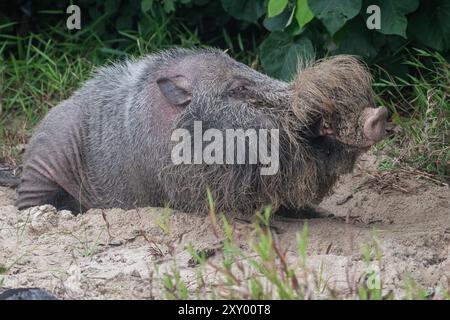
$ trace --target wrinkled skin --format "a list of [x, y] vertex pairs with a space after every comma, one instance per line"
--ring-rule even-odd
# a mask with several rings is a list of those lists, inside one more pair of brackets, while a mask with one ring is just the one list
[[[146, 57], [140, 60], [102, 69], [70, 98], [51, 110], [32, 138], [27, 151], [17, 205], [21, 209], [45, 203], [79, 212], [91, 208], [157, 206], [169, 205], [173, 208], [186, 211], [206, 211], [206, 189], [210, 188], [218, 210], [234, 210], [249, 214], [270, 203], [275, 210], [281, 206], [296, 209], [315, 204], [328, 194], [339, 176], [351, 171], [359, 154], [381, 138], [384, 131], [385, 115], [371, 111], [373, 95], [369, 83], [364, 83], [367, 97], [355, 102], [350, 115], [358, 115], [357, 127], [354, 121], [347, 122], [346, 107], [324, 110], [310, 102], [299, 99], [303, 94], [298, 85], [304, 80], [285, 83], [268, 77], [234, 60], [220, 51], [175, 49]], [[169, 157], [173, 144], [169, 139], [174, 128], [185, 128], [192, 131], [194, 120], [202, 120], [204, 130], [211, 128], [222, 130], [235, 128], [280, 128], [280, 172], [272, 176], [260, 176], [260, 165], [174, 165]]]

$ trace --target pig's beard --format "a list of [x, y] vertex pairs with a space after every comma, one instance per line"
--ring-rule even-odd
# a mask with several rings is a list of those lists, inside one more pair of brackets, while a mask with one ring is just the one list
[[274, 213], [281, 205], [289, 208], [300, 209], [306, 206], [315, 205], [330, 193], [339, 176], [352, 171], [356, 160], [361, 150], [357, 148], [348, 148], [339, 142], [335, 142], [328, 145], [314, 146], [303, 140], [301, 144], [280, 144], [280, 168], [277, 174], [270, 176], [261, 176], [258, 165], [202, 165], [186, 164], [174, 165], [169, 158], [167, 164], [161, 171], [160, 177], [161, 183], [165, 190], [167, 204], [174, 209], [189, 212], [208, 212], [207, 189], [211, 192], [216, 212], [236, 212], [246, 214], [252, 214], [270, 205]]

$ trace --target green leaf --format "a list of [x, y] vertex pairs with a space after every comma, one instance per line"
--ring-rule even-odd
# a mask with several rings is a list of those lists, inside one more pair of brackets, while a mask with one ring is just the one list
[[297, 2], [295, 12], [295, 17], [300, 27], [304, 28], [303, 27], [314, 18], [314, 15], [310, 8], [309, 8], [307, 0], [297, 0]]
[[265, 12], [266, 5], [266, 1], [256, 0], [221, 0], [222, 5], [225, 11], [229, 14], [236, 19], [245, 21], [250, 22], [256, 22]]
[[263, 68], [268, 75], [287, 81], [292, 79], [297, 70], [299, 59], [307, 60], [313, 58], [314, 54], [314, 49], [312, 43], [308, 38], [304, 37], [294, 41], [293, 37], [283, 32], [274, 32], [267, 37], [260, 46], [261, 62]]
[[407, 19], [406, 15], [416, 10], [419, 4], [419, 0], [404, 0], [400, 1], [396, 0], [371, 0], [370, 3], [371, 4], [379, 6], [380, 10], [380, 25], [381, 29], [378, 31], [387, 35], [399, 35], [406, 38]]
[[309, 0], [308, 4], [311, 10], [314, 14], [325, 26], [332, 36], [340, 29], [344, 26], [346, 22], [354, 17], [359, 13], [362, 4], [362, 0], [341, 0], [337, 1], [321, 0]]
[[358, 18], [351, 21], [337, 34], [335, 38], [340, 38], [339, 46], [335, 53], [342, 54], [350, 54], [360, 56], [368, 60], [375, 58], [378, 52], [377, 48], [374, 44], [373, 33], [368, 32], [365, 25], [365, 21], [361, 18]]
[[429, 47], [439, 51], [443, 51], [450, 50], [450, 1], [446, 0], [432, 0], [430, 1], [422, 2], [421, 5], [415, 14], [411, 17], [408, 30], [419, 42]]
[[291, 17], [293, 12], [289, 12], [292, 10], [286, 9], [282, 12], [282, 13], [272, 18], [266, 17], [263, 22], [263, 26], [268, 30], [273, 32], [274, 31], [279, 31], [283, 29], [290, 24], [291, 20]]
[[165, 0], [163, 1], [164, 5], [163, 3], [164, 11], [167, 13], [174, 12], [175, 10], [174, 0]]
[[131, 30], [133, 25], [133, 17], [128, 15], [122, 15], [117, 18], [116, 22], [115, 26], [116, 25], [117, 30], [122, 31], [127, 30]]
[[94, 21], [98, 19], [102, 14], [96, 7], [90, 7], [89, 10], [89, 15]]
[[104, 7], [106, 12], [111, 13], [112, 13], [116, 12], [120, 4], [120, 1], [118, 0], [106, 0], [104, 3]]
[[273, 17], [278, 15], [283, 12], [287, 5], [288, 4], [288, 0], [269, 0], [268, 7], [268, 17]]
[[152, 8], [154, 0], [142, 0], [141, 3], [141, 8], [142, 12], [146, 13], [147, 12]]

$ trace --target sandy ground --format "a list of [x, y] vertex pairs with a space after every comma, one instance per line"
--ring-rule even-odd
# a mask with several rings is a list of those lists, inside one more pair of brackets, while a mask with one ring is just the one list
[[[220, 236], [216, 236], [207, 216], [171, 211], [167, 217], [161, 208], [145, 208], [126, 211], [119, 209], [88, 211], [85, 215], [73, 216], [67, 211], [56, 212], [51, 206], [37, 207], [19, 212], [13, 205], [16, 193], [12, 189], [0, 187], [0, 266], [6, 269], [0, 277], [4, 287], [41, 287], [63, 299], [145, 299], [166, 297], [162, 288], [162, 275], [176, 265], [190, 292], [195, 292], [198, 266], [192, 265], [187, 247], [191, 243], [195, 249], [210, 249], [214, 253], [207, 262], [218, 264], [222, 256]], [[448, 289], [450, 278], [449, 246], [450, 240], [450, 189], [446, 186], [405, 174], [377, 174], [375, 170], [375, 156], [364, 156], [355, 172], [343, 178], [333, 194], [321, 204], [323, 217], [308, 220], [309, 230], [307, 268], [316, 272], [321, 268], [328, 287], [347, 297], [354, 297], [352, 291], [360, 276], [371, 267], [378, 273], [386, 291], [392, 290], [400, 299], [404, 294], [405, 283], [409, 277], [429, 291], [431, 296], [439, 297], [441, 292]], [[296, 234], [303, 228], [304, 219], [275, 218], [272, 223], [275, 238], [280, 247], [287, 250], [288, 261], [294, 265], [298, 263]], [[235, 239], [242, 244], [242, 250], [249, 252], [248, 242], [253, 230], [251, 224], [239, 218], [229, 217], [234, 229]], [[361, 257], [362, 247], [366, 244], [374, 247], [374, 243], [378, 243], [382, 256], [381, 263], [375, 259], [367, 264]], [[214, 269], [208, 267], [205, 272], [207, 281], [217, 284], [219, 277]], [[310, 293], [310, 298], [326, 298], [330, 291], [317, 288]], [[251, 270], [242, 277], [253, 277]]]

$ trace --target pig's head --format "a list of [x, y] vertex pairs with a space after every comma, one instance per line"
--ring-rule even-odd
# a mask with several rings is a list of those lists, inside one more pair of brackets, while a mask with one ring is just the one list
[[376, 108], [374, 101], [374, 94], [372, 90], [370, 74], [362, 63], [357, 59], [350, 56], [340, 55], [320, 62], [300, 72], [294, 82], [294, 93], [293, 111], [309, 130], [305, 132], [308, 139], [318, 145], [327, 143], [329, 144], [338, 143], [349, 148], [364, 150], [384, 138], [387, 113], [386, 108]]

